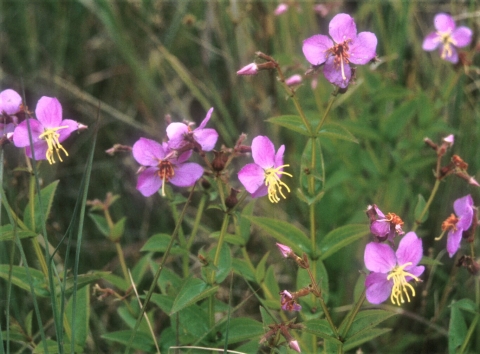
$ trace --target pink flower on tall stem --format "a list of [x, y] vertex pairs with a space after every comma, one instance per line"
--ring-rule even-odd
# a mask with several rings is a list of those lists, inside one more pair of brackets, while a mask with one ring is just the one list
[[356, 25], [352, 17], [347, 14], [342, 13], [335, 16], [331, 21], [329, 25], [329, 33], [332, 39], [325, 35], [315, 35], [303, 41], [303, 52], [307, 60], [314, 66], [324, 65], [323, 71], [325, 76], [328, 81], [341, 88], [347, 88], [352, 75], [352, 71], [350, 67], [350, 63], [360, 65], [366, 64], [376, 56], [377, 39], [374, 33], [368, 32], [362, 32], [357, 35]]
[[414, 232], [409, 232], [404, 236], [400, 242], [396, 252], [387, 244], [372, 242], [367, 244], [364, 255], [364, 260], [366, 268], [371, 272], [366, 278], [365, 282], [366, 290], [366, 297], [369, 302], [373, 304], [379, 304], [383, 302], [390, 296], [390, 300], [394, 304], [400, 305], [405, 302], [405, 298], [410, 303], [410, 294], [415, 297], [415, 288], [409, 283], [412, 279], [419, 281], [419, 276], [424, 272], [424, 266], [418, 266], [423, 254], [422, 240], [418, 238]]
[[427, 51], [432, 51], [438, 48], [441, 58], [452, 63], [457, 63], [459, 59], [457, 49], [455, 48], [461, 48], [469, 45], [472, 39], [472, 30], [464, 26], [462, 26], [457, 28], [455, 22], [451, 16], [445, 13], [438, 13], [434, 19], [434, 24], [436, 31], [430, 33], [425, 37], [422, 48]]
[[240, 181], [253, 198], [261, 197], [268, 194], [269, 200], [273, 203], [278, 203], [280, 200], [279, 193], [284, 199], [286, 198], [283, 192], [283, 188], [290, 192], [289, 187], [279, 179], [283, 175], [292, 176], [291, 174], [283, 171], [283, 168], [290, 165], [283, 165], [283, 154], [286, 147], [282, 145], [275, 154], [275, 147], [268, 137], [264, 136], [258, 136], [253, 139], [251, 149], [254, 162], [246, 165], [239, 171], [238, 176]]
[[455, 213], [450, 215], [442, 224], [442, 228], [444, 232], [448, 230], [447, 243], [447, 248], [450, 258], [458, 251], [462, 237], [464, 231], [468, 230], [472, 224], [474, 212], [473, 209], [473, 200], [470, 194], [456, 200], [453, 205]]
[[[24, 147], [28, 157], [32, 158], [32, 151], [36, 160], [46, 159], [51, 164], [55, 163], [55, 155], [63, 162], [60, 153], [61, 151], [68, 157], [68, 153], [61, 143], [68, 138], [73, 131], [80, 129], [86, 129], [86, 126], [70, 119], [62, 119], [62, 107], [59, 101], [55, 98], [44, 96], [38, 101], [35, 111], [37, 119], [28, 119], [20, 123], [14, 130], [13, 139], [15, 146], [20, 147]], [[30, 145], [28, 128], [29, 123], [33, 144], [33, 149]]]
[[162, 187], [162, 195], [165, 195], [164, 186], [168, 182], [180, 187], [188, 187], [193, 185], [203, 174], [204, 170], [199, 164], [185, 161], [189, 159], [191, 155], [191, 151], [187, 151], [177, 157], [175, 151], [170, 150], [167, 143], [161, 144], [155, 141], [141, 137], [134, 145], [132, 151], [134, 157], [137, 162], [146, 168], [142, 170], [138, 178], [137, 184], [136, 188], [146, 197], [151, 196]]
[[404, 223], [401, 218], [394, 213], [389, 213], [386, 215], [375, 205], [369, 205], [367, 209], [367, 215], [370, 219], [370, 230], [373, 235], [381, 242], [387, 240], [393, 243], [394, 238], [396, 234], [400, 235], [404, 234], [402, 227]]

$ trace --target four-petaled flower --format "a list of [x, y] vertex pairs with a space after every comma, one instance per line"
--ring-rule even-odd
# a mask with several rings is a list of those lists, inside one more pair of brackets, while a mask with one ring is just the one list
[[[37, 119], [28, 119], [20, 123], [14, 130], [13, 141], [16, 147], [24, 147], [28, 157], [32, 158], [32, 152], [37, 160], [47, 159], [50, 164], [55, 163], [55, 154], [61, 162], [63, 161], [60, 155], [60, 150], [68, 157], [68, 153], [61, 143], [68, 138], [73, 131], [87, 127], [71, 119], [62, 119], [62, 107], [59, 101], [55, 98], [44, 96], [38, 101], [35, 111]], [[33, 144], [33, 148], [30, 144], [28, 128], [29, 123]]]
[[280, 180], [281, 174], [293, 177], [290, 173], [283, 172], [283, 168], [290, 165], [283, 165], [283, 155], [285, 148], [283, 144], [275, 154], [275, 149], [273, 144], [267, 136], [258, 136], [253, 139], [251, 147], [253, 159], [255, 163], [246, 164], [239, 172], [238, 177], [240, 181], [253, 198], [261, 197], [268, 194], [268, 198], [272, 203], [276, 203], [280, 201], [279, 193], [284, 199], [286, 198], [282, 190], [283, 186], [290, 193], [290, 189], [286, 184]]
[[472, 223], [474, 213], [473, 208], [473, 200], [470, 194], [456, 200], [453, 205], [455, 214], [451, 214], [442, 224], [442, 228], [444, 231], [449, 230], [447, 238], [447, 248], [450, 258], [456, 253], [460, 246], [463, 232], [468, 230]]
[[419, 281], [419, 276], [424, 272], [424, 266], [418, 266], [423, 254], [422, 241], [414, 232], [408, 232], [400, 242], [396, 252], [387, 244], [372, 242], [367, 244], [364, 255], [364, 260], [366, 268], [372, 272], [366, 278], [365, 283], [367, 300], [373, 304], [379, 304], [386, 300], [389, 296], [393, 304], [400, 305], [405, 302], [405, 297], [410, 303], [410, 294], [415, 297], [415, 288], [408, 282], [413, 279]]
[[306, 58], [312, 65], [316, 66], [324, 64], [323, 72], [328, 81], [341, 88], [347, 88], [352, 75], [352, 73], [349, 63], [363, 65], [375, 58], [376, 54], [377, 39], [374, 33], [368, 32], [362, 32], [357, 35], [356, 25], [352, 17], [347, 14], [342, 13], [335, 16], [331, 21], [329, 25], [329, 33], [333, 41], [326, 35], [315, 35], [303, 41], [303, 52]]
[[203, 174], [204, 170], [199, 164], [185, 161], [189, 159], [191, 155], [191, 151], [184, 152], [177, 157], [175, 151], [170, 150], [167, 143], [161, 144], [155, 141], [141, 137], [133, 146], [132, 152], [136, 161], [146, 168], [142, 170], [139, 176], [136, 188], [146, 197], [151, 196], [162, 187], [162, 195], [165, 195], [164, 188], [166, 181], [180, 187], [188, 187], [193, 185]]
[[183, 123], [177, 122], [172, 123], [167, 126], [166, 132], [169, 139], [168, 144], [170, 149], [181, 150], [190, 148], [199, 151], [211, 151], [214, 147], [218, 138], [218, 134], [216, 130], [211, 128], [204, 128], [210, 119], [213, 112], [213, 108], [210, 108], [205, 118], [196, 129], [192, 130], [190, 126]]
[[281, 298], [281, 308], [286, 311], [300, 311], [302, 307], [296, 301], [296, 300], [290, 292], [286, 290], [282, 290], [284, 291], [280, 292]]
[[369, 205], [367, 209], [367, 214], [370, 219], [370, 230], [374, 236], [375, 236], [381, 241], [387, 240], [393, 243], [393, 240], [396, 234], [400, 235], [404, 234], [402, 227], [404, 223], [401, 218], [394, 213], [389, 213], [386, 215], [375, 205]]
[[456, 48], [461, 48], [469, 45], [472, 39], [472, 32], [469, 28], [462, 26], [457, 28], [453, 19], [450, 15], [443, 13], [438, 13], [434, 19], [434, 25], [437, 31], [429, 33], [425, 38], [422, 47], [425, 51], [432, 51], [438, 48], [440, 53], [441, 58], [452, 63], [457, 63], [459, 58]]

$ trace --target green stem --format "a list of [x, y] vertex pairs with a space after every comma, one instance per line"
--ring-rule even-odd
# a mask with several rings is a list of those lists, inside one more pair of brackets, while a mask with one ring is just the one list
[[314, 136], [316, 136], [322, 127], [332, 107], [336, 97], [337, 97], [339, 88], [337, 87], [332, 94], [327, 105], [327, 107], [321, 120], [317, 126], [315, 130]]
[[206, 203], [208, 199], [208, 194], [204, 193], [201, 198], [198, 206], [196, 216], [190, 236], [187, 241], [187, 250], [190, 250], [191, 247], [199, 228], [201, 220]]
[[[189, 257], [187, 253], [183, 255], [182, 256], [182, 271], [185, 278], [189, 275]], [[179, 243], [182, 249], [187, 249], [187, 244], [186, 240], [185, 235], [181, 226], [179, 226], [178, 237]], [[175, 204], [171, 203], [169, 203], [170, 208], [172, 213], [172, 215], [177, 225], [180, 225], [179, 221], [179, 216], [178, 211]], [[170, 201], [172, 201], [171, 198]]]
[[177, 221], [169, 243], [162, 258], [162, 260], [155, 274], [151, 285], [147, 294], [139, 315], [136, 322], [131, 335], [127, 346], [125, 350], [125, 354], [128, 354], [133, 343], [136, 333], [143, 318], [145, 311], [153, 293], [154, 289], [155, 289], [162, 270], [170, 254], [171, 249], [173, 245], [177, 238], [180, 229], [180, 225], [186, 213], [186, 211], [190, 203], [195, 189], [195, 184], [192, 188], [188, 198], [182, 211]]
[[357, 302], [351, 311], [348, 315], [346, 324], [343, 328], [342, 333], [340, 333], [341, 339], [345, 339], [352, 325], [354, 320], [360, 309], [366, 297], [366, 293], [365, 288], [364, 290], [359, 298]]
[[127, 283], [128, 284], [130, 283], [130, 279], [128, 273], [123, 251], [121, 246], [119, 242], [115, 242], [116, 249], [121, 267], [122, 268], [122, 272]]
[[430, 206], [438, 190], [440, 183], [440, 181], [437, 177], [435, 184], [433, 188], [430, 196], [424, 208], [419, 216], [415, 222], [413, 226], [412, 231], [416, 231], [417, 227], [422, 223], [422, 219], [429, 209]]

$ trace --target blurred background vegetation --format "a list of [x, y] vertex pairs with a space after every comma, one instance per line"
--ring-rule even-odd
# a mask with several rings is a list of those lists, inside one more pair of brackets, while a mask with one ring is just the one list
[[[418, 194], [428, 197], [434, 182], [435, 153], [423, 144], [424, 136], [437, 142], [447, 134], [455, 134], [454, 151], [469, 163], [469, 172], [480, 180], [479, 118], [480, 58], [474, 56], [480, 22], [477, 0], [453, 1], [328, 1], [323, 3], [328, 13], [322, 15], [313, 11], [314, 1], [291, 1], [288, 12], [274, 17], [275, 1], [165, 1], [147, 0], [11, 1], [0, 1], [0, 89], [12, 88], [21, 94], [32, 112], [40, 96], [56, 96], [62, 104], [64, 116], [93, 127], [98, 118], [99, 131], [88, 198], [104, 199], [107, 191], [121, 196], [112, 209], [115, 218], [127, 217], [126, 229], [122, 244], [130, 267], [141, 257], [139, 250], [151, 234], [171, 231], [174, 225], [169, 209], [158, 195], [146, 199], [135, 189], [137, 164], [129, 154], [106, 155], [105, 150], [117, 143], [131, 145], [142, 136], [160, 141], [165, 138], [166, 114], [174, 121], [190, 120], [199, 124], [210, 107], [216, 108], [209, 124], [220, 133], [219, 143], [231, 147], [242, 132], [248, 134], [247, 144], [258, 134], [268, 135], [276, 146], [286, 144], [285, 162], [298, 177], [304, 138], [264, 121], [270, 117], [296, 113], [293, 105], [279, 85], [274, 72], [264, 72], [252, 77], [238, 77], [235, 71], [255, 60], [254, 53], [260, 51], [272, 56], [280, 63], [286, 76], [305, 73], [309, 67], [301, 51], [303, 39], [318, 33], [327, 34], [329, 21], [336, 13], [347, 12], [355, 18], [358, 31], [371, 31], [377, 35], [379, 63], [357, 68], [357, 83], [336, 100], [328, 121], [341, 123], [357, 138], [358, 144], [337, 140], [322, 140], [326, 174], [326, 193], [318, 208], [318, 231], [321, 236], [340, 226], [354, 222], [367, 223], [365, 207], [374, 202], [385, 212], [394, 212], [402, 217], [408, 232], [414, 222], [413, 213]], [[67, 140], [69, 158], [52, 166], [43, 163], [40, 168], [44, 184], [61, 179], [48, 228], [52, 243], [56, 244], [68, 225], [77, 195], [92, 137], [91, 129]], [[433, 16], [439, 12], [449, 12], [476, 33], [471, 47], [465, 49], [473, 63], [469, 70], [442, 61], [437, 52], [423, 52], [421, 46], [424, 36], [433, 30]], [[334, 308], [352, 302], [353, 287], [363, 266], [364, 240], [354, 244], [328, 260], [330, 288], [330, 306]], [[457, 178], [449, 178], [442, 186], [430, 210], [431, 216], [417, 233], [424, 238], [425, 254], [437, 255], [446, 241], [434, 243], [432, 238], [439, 235], [441, 222], [451, 213], [453, 200], [470, 192], [478, 205], [480, 201], [479, 191]], [[86, 221], [80, 272], [97, 269], [119, 272], [115, 249], [97, 230], [91, 220]], [[13, 146], [5, 146], [4, 189], [16, 211], [24, 210], [28, 176], [14, 169], [24, 165], [22, 153]], [[258, 214], [289, 221], [302, 229], [308, 226], [307, 208], [295, 195], [299, 179], [293, 178], [289, 198], [272, 207], [266, 198], [257, 202]], [[423, 322], [404, 316], [396, 320], [395, 331], [376, 340], [369, 349], [382, 352], [386, 343], [400, 351], [403, 345], [422, 342], [427, 329]], [[311, 88], [311, 78], [307, 76], [297, 93], [307, 116], [320, 118], [333, 88], [320, 74], [316, 90]], [[273, 240], [253, 229], [249, 245], [253, 259], [258, 261], [266, 250], [272, 249]], [[198, 249], [210, 233], [220, 229], [221, 219], [215, 211], [207, 211]], [[113, 308], [103, 309], [105, 315], [99, 315], [97, 327], [107, 332], [118, 329]], [[450, 265], [437, 271], [429, 296], [441, 293], [449, 274]], [[424, 308], [423, 296], [417, 296], [416, 312], [426, 320], [434, 316], [435, 308]], [[236, 172], [247, 159], [242, 159], [231, 172], [231, 184], [239, 189]], [[429, 344], [441, 352], [447, 339], [434, 337]], [[16, 318], [22, 318], [24, 302], [12, 303]], [[279, 258], [272, 255], [280, 273], [290, 274]], [[106, 345], [96, 336], [94, 348], [100, 352]], [[468, 287], [458, 287], [451, 291], [467, 296]], [[449, 318], [441, 314], [437, 324], [446, 327]], [[251, 306], [247, 315], [258, 318], [257, 307]], [[6, 250], [0, 242], [0, 259], [5, 259]], [[288, 276], [282, 278], [282, 285], [293, 281]], [[19, 299], [23, 292], [14, 289]], [[190, 221], [196, 213], [192, 206]]]

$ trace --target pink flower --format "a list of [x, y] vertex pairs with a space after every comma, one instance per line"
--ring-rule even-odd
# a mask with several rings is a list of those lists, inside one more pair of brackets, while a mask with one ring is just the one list
[[350, 64], [364, 65], [374, 58], [376, 54], [377, 39], [374, 33], [368, 32], [362, 32], [357, 35], [356, 25], [352, 17], [347, 14], [337, 14], [331, 21], [329, 25], [329, 33], [332, 39], [324, 35], [315, 35], [303, 41], [303, 52], [307, 60], [314, 66], [324, 65], [323, 71], [325, 76], [328, 81], [341, 88], [347, 88], [352, 75]]
[[442, 228], [444, 231], [449, 230], [447, 238], [447, 248], [450, 258], [458, 251], [462, 237], [463, 232], [468, 230], [472, 224], [474, 212], [473, 209], [473, 200], [470, 194], [456, 200], [453, 205], [454, 210], [456, 215], [452, 214], [442, 224]]
[[285, 84], [288, 86], [295, 86], [299, 85], [302, 81], [302, 76], [297, 74], [292, 76], [291, 76], [285, 80]]
[[404, 236], [400, 242], [396, 252], [387, 244], [372, 242], [367, 244], [364, 255], [364, 260], [366, 268], [371, 272], [366, 278], [365, 282], [366, 290], [366, 297], [369, 302], [373, 304], [379, 304], [383, 302], [390, 296], [390, 300], [394, 304], [400, 305], [405, 302], [405, 297], [409, 303], [410, 301], [409, 291], [415, 297], [415, 290], [409, 281], [413, 279], [419, 281], [419, 277], [424, 271], [424, 266], [418, 266], [423, 254], [422, 240], [418, 238], [414, 232], [409, 232]]
[[293, 252], [291, 248], [285, 245], [278, 243], [276, 243], [277, 246], [279, 250], [284, 258], [288, 258], [289, 254], [291, 254]]
[[278, 16], [284, 13], [288, 10], [289, 6], [288, 5], [284, 3], [280, 3], [274, 11], [274, 15]]
[[[68, 157], [68, 153], [61, 143], [68, 138], [73, 131], [87, 127], [71, 119], [62, 119], [62, 107], [59, 101], [55, 98], [44, 96], [38, 101], [35, 111], [37, 119], [28, 119], [20, 123], [14, 130], [13, 139], [15, 146], [20, 147], [24, 147], [28, 157], [32, 158], [32, 152], [37, 160], [47, 159], [50, 164], [55, 163], [55, 154], [61, 162], [63, 161], [60, 155], [61, 151]], [[28, 127], [29, 123], [31, 132], [33, 144], [33, 151], [30, 145]]]
[[381, 210], [375, 205], [369, 205], [366, 213], [370, 220], [370, 230], [373, 235], [381, 242], [387, 240], [393, 243], [394, 238], [396, 234], [400, 235], [404, 234], [402, 227], [404, 223], [401, 218], [394, 213], [389, 213], [385, 216]]
[[441, 58], [454, 64], [458, 62], [458, 53], [456, 48], [461, 48], [469, 45], [472, 39], [472, 30], [463, 26], [457, 28], [455, 22], [451, 16], [445, 13], [438, 13], [434, 19], [434, 25], [437, 31], [429, 33], [425, 38], [422, 47], [425, 51], [432, 51], [438, 48]]
[[256, 63], [251, 63], [241, 68], [238, 72], [237, 70], [237, 75], [246, 75], [244, 76], [251, 75], [257, 75], [258, 71], [258, 68]]
[[289, 341], [289, 347], [293, 350], [299, 353], [301, 353], [300, 347], [297, 340], [293, 340]]
[[290, 173], [283, 172], [283, 168], [290, 165], [283, 165], [283, 155], [285, 148], [283, 144], [275, 154], [275, 147], [268, 137], [264, 136], [258, 136], [253, 139], [251, 149], [254, 162], [246, 165], [239, 171], [238, 176], [240, 181], [253, 198], [261, 197], [268, 194], [269, 200], [273, 203], [277, 203], [280, 201], [279, 194], [285, 199], [286, 198], [283, 192], [283, 188], [290, 192], [289, 188], [285, 183], [280, 180], [281, 175], [293, 176]]
[[167, 143], [161, 144], [155, 141], [141, 137], [134, 145], [132, 150], [135, 160], [144, 167], [141, 169], [136, 188], [146, 197], [151, 196], [162, 187], [162, 195], [165, 195], [164, 188], [166, 181], [180, 187], [188, 187], [193, 185], [203, 174], [203, 168], [199, 164], [185, 161], [191, 157], [191, 151], [187, 151], [177, 157], [174, 151], [170, 150]]
[[166, 132], [169, 139], [168, 144], [170, 149], [178, 150], [189, 149], [187, 148], [194, 149], [201, 151], [211, 151], [214, 147], [218, 138], [218, 134], [216, 130], [211, 128], [204, 128], [209, 121], [213, 112], [213, 108], [210, 108], [205, 118], [197, 128], [193, 130], [187, 125], [183, 123], [177, 122], [172, 123], [167, 126]]
[[302, 307], [296, 301], [296, 300], [291, 293], [286, 290], [282, 290], [284, 291], [280, 292], [282, 309], [286, 311], [300, 311]]

